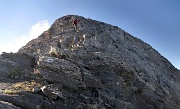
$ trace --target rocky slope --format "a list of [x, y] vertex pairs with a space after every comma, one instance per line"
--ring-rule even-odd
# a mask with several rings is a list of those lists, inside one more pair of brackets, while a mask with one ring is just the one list
[[[0, 87], [1, 85], [0, 94], [0, 107], [6, 106], [10, 108], [43, 109], [171, 109], [169, 108], [180, 109], [180, 71], [178, 70], [154, 49], [149, 45], [119, 28], [108, 24], [79, 16], [73, 15], [69, 15], [60, 18], [55, 21], [50, 28], [50, 29], [44, 32], [36, 39], [32, 40], [19, 50], [18, 53], [5, 53], [0, 56]], [[71, 20], [76, 17], [79, 21], [77, 31], [73, 30]]]

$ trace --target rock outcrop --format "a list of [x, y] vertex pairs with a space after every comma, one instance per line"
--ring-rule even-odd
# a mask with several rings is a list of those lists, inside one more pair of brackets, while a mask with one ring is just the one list
[[[74, 15], [69, 15], [57, 19], [48, 30], [44, 32], [37, 38], [32, 40], [23, 47], [19, 49], [18, 53], [2, 54], [0, 58], [0, 74], [1, 76], [0, 81], [3, 88], [0, 89], [0, 100], [12, 103], [9, 107], [13, 105], [18, 108], [35, 109], [33, 108], [42, 109], [120, 109], [180, 109], [180, 71], [173, 66], [167, 59], [162, 56], [154, 49], [152, 47], [141, 40], [129, 34], [116, 26]], [[71, 22], [73, 18], [77, 18], [79, 20], [77, 32], [74, 30]]]

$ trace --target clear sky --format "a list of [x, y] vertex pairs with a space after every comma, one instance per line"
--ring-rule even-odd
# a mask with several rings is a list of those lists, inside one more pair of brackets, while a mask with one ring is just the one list
[[139, 38], [149, 44], [172, 63], [176, 68], [180, 69], [180, 13], [180, 0], [0, 0], [0, 52], [16, 52], [20, 47], [24, 45], [30, 40], [37, 37], [39, 35], [45, 30], [47, 30], [54, 21], [59, 18], [63, 16], [71, 14], [83, 16], [89, 18], [96, 20], [101, 21], [117, 26], [121, 28], [132, 35]]

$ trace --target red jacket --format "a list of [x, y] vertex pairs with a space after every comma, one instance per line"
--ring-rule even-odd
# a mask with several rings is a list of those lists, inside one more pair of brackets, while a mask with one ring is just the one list
[[77, 24], [78, 22], [78, 20], [76, 18], [73, 22], [73, 24]]

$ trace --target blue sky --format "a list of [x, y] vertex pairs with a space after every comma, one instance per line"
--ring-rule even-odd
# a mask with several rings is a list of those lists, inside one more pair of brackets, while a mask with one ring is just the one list
[[15, 52], [22, 46], [26, 44], [31, 39], [35, 38], [45, 30], [47, 30], [54, 21], [59, 18], [65, 15], [73, 14], [82, 16], [111, 24], [117, 26], [121, 28], [132, 35], [139, 38], [149, 44], [154, 48], [162, 55], [170, 61], [176, 68], [180, 69], [180, 48], [179, 50], [180, 42], [180, 4], [180, 0], [0, 0], [0, 52], [11, 52], [9, 51]]

